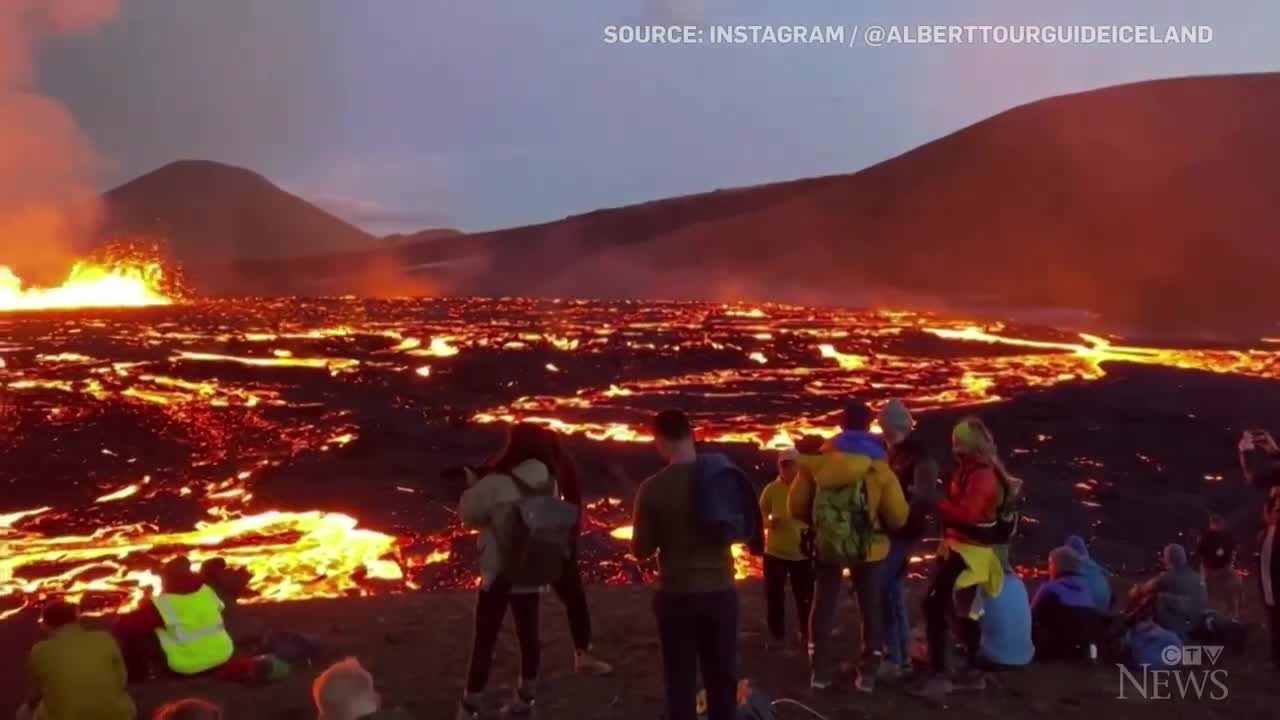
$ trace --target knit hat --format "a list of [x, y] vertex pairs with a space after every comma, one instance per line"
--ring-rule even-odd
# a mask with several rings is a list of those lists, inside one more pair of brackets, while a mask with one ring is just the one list
[[1185, 549], [1181, 544], [1171, 543], [1164, 548], [1163, 555], [1164, 561], [1168, 569], [1177, 569], [1187, 566], [1188, 562], [1187, 554]]
[[899, 399], [894, 398], [887, 401], [879, 412], [878, 419], [880, 426], [885, 429], [891, 428], [904, 433], [909, 432], [913, 426], [913, 418], [903, 402]]
[[1083, 563], [1082, 558], [1072, 548], [1065, 546], [1061, 546], [1051, 551], [1049, 555], [1050, 569], [1054, 578], [1065, 575], [1081, 573]]
[[1087, 558], [1090, 556], [1085, 541], [1079, 535], [1073, 535], [1067, 538], [1066, 546], [1072, 549], [1082, 558]]
[[797, 460], [799, 456], [799, 451], [794, 448], [786, 448], [779, 451], [777, 459], [778, 464], [780, 465], [786, 462], [793, 462]]
[[993, 443], [990, 432], [979, 418], [970, 417], [962, 420], [954, 427], [952, 434], [952, 446], [955, 451], [975, 455], [980, 455], [991, 450]]

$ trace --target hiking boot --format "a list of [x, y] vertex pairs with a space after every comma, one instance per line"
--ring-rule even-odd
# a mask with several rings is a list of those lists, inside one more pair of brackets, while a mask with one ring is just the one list
[[921, 683], [909, 690], [910, 695], [927, 700], [940, 707], [946, 707], [946, 697], [954, 689], [951, 682], [946, 676], [936, 673], [930, 673]]
[[575, 670], [578, 674], [593, 676], [607, 676], [613, 674], [613, 667], [609, 664], [595, 657], [586, 651], [580, 651], [575, 654], [574, 664]]

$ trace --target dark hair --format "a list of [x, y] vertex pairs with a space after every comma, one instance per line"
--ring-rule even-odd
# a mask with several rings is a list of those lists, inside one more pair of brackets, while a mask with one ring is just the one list
[[486, 466], [488, 470], [494, 472], [509, 473], [518, 465], [528, 460], [538, 460], [550, 469], [554, 468], [555, 452], [556, 437], [540, 425], [526, 422], [521, 422], [509, 426], [503, 447]]
[[51, 629], [56, 629], [76, 621], [78, 616], [78, 610], [76, 606], [64, 600], [54, 600], [46, 604], [42, 610], [41, 617], [42, 624]]
[[841, 424], [842, 429], [846, 430], [865, 431], [869, 430], [874, 418], [874, 414], [868, 405], [860, 401], [853, 401], [844, 408]]
[[655, 437], [672, 442], [691, 439], [693, 435], [693, 429], [690, 419], [684, 411], [676, 409], [670, 409], [659, 412], [652, 421], [652, 430]]

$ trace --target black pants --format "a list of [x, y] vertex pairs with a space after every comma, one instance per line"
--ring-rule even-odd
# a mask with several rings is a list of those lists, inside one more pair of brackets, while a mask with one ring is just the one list
[[807, 638], [809, 618], [813, 598], [814, 582], [814, 566], [812, 560], [787, 560], [765, 555], [763, 562], [763, 568], [766, 592], [767, 618], [770, 634], [776, 640], [783, 640], [785, 636], [786, 585], [789, 579], [796, 607], [799, 628], [803, 636]]
[[960, 554], [952, 552], [943, 560], [926, 596], [923, 605], [931, 669], [936, 672], [945, 672], [947, 668], [948, 649], [950, 641], [950, 632], [953, 626], [962, 635], [971, 654], [976, 650], [974, 626], [958, 622], [956, 615], [954, 596], [956, 582], [967, 566]]
[[1280, 604], [1266, 609], [1269, 616], [1271, 656], [1273, 663], [1280, 669]]
[[500, 576], [488, 589], [479, 591], [476, 604], [474, 637], [467, 682], [467, 694], [483, 693], [490, 676], [494, 652], [506, 610], [510, 607], [521, 652], [521, 678], [528, 684], [537, 679], [540, 667], [539, 611], [540, 597], [538, 593], [511, 593], [509, 582]]
[[592, 630], [589, 610], [575, 551], [573, 558], [569, 558], [560, 579], [552, 587], [564, 605], [567, 612], [572, 639], [576, 650], [585, 652], [590, 648], [592, 641]]
[[697, 679], [699, 668], [707, 692], [708, 720], [733, 720], [735, 712], [737, 679], [737, 636], [739, 601], [736, 589], [707, 593], [655, 593], [653, 608], [657, 619], [663, 662], [667, 701], [666, 720], [696, 720]]

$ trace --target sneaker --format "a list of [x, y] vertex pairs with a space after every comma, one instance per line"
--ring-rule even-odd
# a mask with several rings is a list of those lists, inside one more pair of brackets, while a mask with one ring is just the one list
[[946, 696], [954, 689], [950, 680], [942, 674], [932, 673], [917, 686], [909, 690], [910, 695], [927, 700], [941, 707], [946, 707]]
[[503, 708], [503, 713], [512, 716], [528, 716], [533, 713], [535, 704], [535, 697], [531, 694], [526, 694], [525, 690], [521, 689], [517, 689], [513, 700]]
[[811, 679], [810, 688], [815, 691], [825, 691], [831, 688], [833, 683], [828, 679], [820, 679], [816, 676]]
[[876, 679], [875, 674], [864, 671], [859, 671], [855, 674], [854, 681], [854, 688], [859, 692], [869, 694], [874, 692]]
[[575, 654], [575, 670], [578, 674], [594, 676], [607, 676], [613, 674], [613, 667], [609, 664], [595, 657], [588, 652], [583, 651]]
[[469, 704], [465, 700], [459, 702], [454, 720], [477, 720], [480, 716], [479, 709]]

